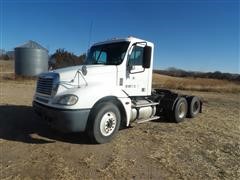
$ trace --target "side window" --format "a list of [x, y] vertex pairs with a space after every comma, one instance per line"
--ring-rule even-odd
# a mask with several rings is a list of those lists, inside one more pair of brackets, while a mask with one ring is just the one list
[[143, 63], [143, 52], [144, 48], [143, 47], [135, 46], [134, 46], [130, 56], [129, 59], [129, 64], [134, 65], [142, 65]]

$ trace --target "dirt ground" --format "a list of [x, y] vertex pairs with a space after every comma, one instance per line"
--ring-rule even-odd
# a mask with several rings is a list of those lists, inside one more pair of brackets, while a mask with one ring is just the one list
[[204, 98], [203, 113], [194, 119], [189, 119], [179, 124], [167, 122], [163, 119], [157, 121], [140, 124], [135, 124], [131, 127], [120, 131], [115, 139], [111, 142], [107, 144], [97, 145], [90, 144], [84, 133], [68, 134], [64, 134], [56, 131], [50, 128], [39, 119], [33, 112], [31, 106], [32, 98], [35, 87], [35, 81], [26, 81], [18, 82], [11, 80], [0, 80], [0, 179], [95, 179], [240, 179], [240, 94], [208, 92], [186, 92], [186, 93], [200, 96]]

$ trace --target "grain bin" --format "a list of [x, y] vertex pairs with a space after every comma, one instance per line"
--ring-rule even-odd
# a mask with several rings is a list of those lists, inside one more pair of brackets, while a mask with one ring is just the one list
[[15, 48], [15, 73], [18, 75], [30, 76], [34, 76], [38, 75], [43, 72], [48, 70], [48, 50], [37, 43], [33, 41], [28, 41], [28, 42], [22, 45]]

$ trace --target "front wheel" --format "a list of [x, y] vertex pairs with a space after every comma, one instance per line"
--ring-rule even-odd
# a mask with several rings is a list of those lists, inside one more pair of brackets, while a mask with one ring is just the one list
[[89, 122], [88, 133], [91, 139], [94, 143], [98, 143], [100, 144], [109, 142], [115, 135], [118, 131], [120, 126], [121, 116], [118, 108], [114, 103], [110, 102], [104, 102], [97, 104], [92, 111], [90, 115]]

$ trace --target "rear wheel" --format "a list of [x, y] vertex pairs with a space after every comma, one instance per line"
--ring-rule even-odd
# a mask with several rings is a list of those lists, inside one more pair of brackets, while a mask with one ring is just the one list
[[121, 116], [118, 108], [114, 103], [110, 102], [103, 102], [96, 105], [91, 113], [89, 121], [88, 133], [91, 139], [94, 143], [98, 143], [100, 144], [108, 142], [113, 138], [118, 131], [120, 126]]
[[188, 111], [188, 107], [186, 99], [184, 97], [180, 97], [177, 101], [176, 106], [175, 104], [174, 110], [172, 114], [173, 117], [172, 118], [174, 121], [178, 123], [183, 121], [186, 116]]
[[189, 118], [193, 118], [200, 112], [201, 104], [199, 98], [195, 96], [192, 96], [188, 98], [188, 110], [187, 117]]

